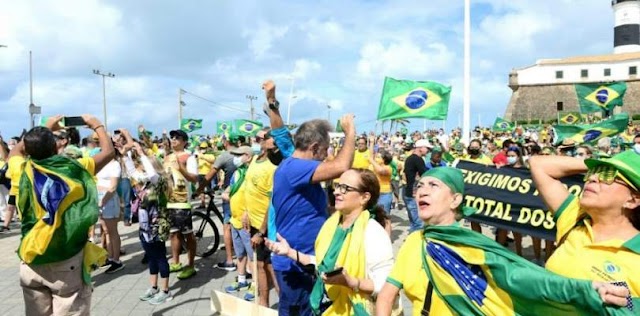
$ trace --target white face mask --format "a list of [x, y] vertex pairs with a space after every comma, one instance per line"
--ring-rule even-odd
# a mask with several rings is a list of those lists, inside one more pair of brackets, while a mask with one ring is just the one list
[[514, 165], [517, 161], [517, 157], [515, 157], [509, 156], [511, 157], [507, 157], [507, 164], [510, 165]]
[[233, 158], [233, 162], [234, 166], [239, 167], [244, 164], [243, 163], [242, 156], [237, 156]]
[[252, 144], [251, 148], [253, 153], [256, 155], [260, 154], [261, 150], [261, 145], [257, 143], [253, 143], [255, 144]]
[[634, 144], [634, 148], [633, 146], [635, 152], [638, 154], [640, 154], [640, 144]]
[[164, 156], [166, 152], [165, 153], [165, 149], [158, 149], [158, 154], [162, 156]]

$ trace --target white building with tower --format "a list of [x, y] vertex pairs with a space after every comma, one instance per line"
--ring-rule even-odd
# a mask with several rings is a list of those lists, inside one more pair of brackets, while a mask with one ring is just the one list
[[622, 110], [632, 114], [640, 113], [640, 79], [638, 73], [640, 66], [640, 0], [613, 0], [611, 3], [615, 18], [614, 33], [613, 54], [588, 56], [579, 56], [556, 59], [541, 59], [531, 66], [512, 70], [509, 76], [509, 87], [514, 90], [505, 114], [505, 118], [512, 121], [537, 119], [548, 120], [556, 118], [559, 112], [579, 111], [578, 101], [575, 91], [574, 84], [585, 83], [604, 83], [618, 81], [627, 82], [627, 91], [623, 100], [624, 104], [622, 108], [618, 107], [616, 111]]

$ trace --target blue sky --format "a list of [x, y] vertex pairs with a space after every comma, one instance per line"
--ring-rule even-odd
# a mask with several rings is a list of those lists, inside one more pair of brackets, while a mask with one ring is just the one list
[[[457, 126], [462, 112], [463, 40], [463, 1], [436, 0], [428, 1], [192, 1], [184, 2], [168, 1], [28, 0], [0, 2], [0, 44], [9, 46], [0, 50], [0, 132], [4, 137], [17, 134], [29, 124], [27, 109], [29, 98], [28, 51], [33, 50], [34, 80], [34, 103], [43, 107], [43, 115], [92, 113], [102, 119], [102, 83], [100, 77], [92, 74], [92, 69], [115, 73], [116, 77], [107, 81], [108, 120], [110, 129], [121, 127], [133, 129], [141, 123], [157, 133], [178, 127], [178, 88], [216, 102], [209, 103], [189, 95], [184, 95], [184, 117], [204, 118], [204, 133], [214, 133], [216, 121], [249, 117], [247, 95], [257, 95], [256, 107], [259, 114], [264, 97], [259, 85], [265, 78], [276, 80], [279, 98], [285, 117], [291, 86], [290, 77], [295, 78], [291, 116], [292, 124], [314, 118], [327, 118], [327, 104], [331, 104], [331, 119], [334, 123], [341, 113], [356, 113], [356, 125], [359, 132], [373, 130], [384, 77], [441, 82], [453, 86], [447, 129]], [[511, 94], [507, 81], [509, 70], [534, 64], [537, 59], [609, 53], [613, 50], [613, 13], [608, 0], [542, 0], [538, 1], [472, 0], [472, 124], [491, 124], [496, 116], [504, 113]], [[422, 128], [423, 120], [412, 120], [412, 129]], [[429, 122], [427, 126], [442, 126], [442, 122]]]

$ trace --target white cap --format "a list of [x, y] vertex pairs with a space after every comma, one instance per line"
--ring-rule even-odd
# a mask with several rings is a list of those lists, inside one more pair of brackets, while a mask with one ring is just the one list
[[433, 147], [427, 139], [421, 139], [415, 142], [415, 148], [423, 147], [432, 148], [434, 148]]

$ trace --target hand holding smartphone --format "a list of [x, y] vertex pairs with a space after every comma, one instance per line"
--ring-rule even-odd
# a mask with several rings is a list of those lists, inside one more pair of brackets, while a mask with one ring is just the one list
[[343, 270], [343, 267], [339, 267], [335, 269], [327, 272], [325, 272], [325, 276], [328, 277], [332, 277], [341, 274]]
[[63, 122], [63, 126], [68, 127], [86, 126], [86, 123], [83, 118], [84, 117], [78, 116], [71, 116], [69, 117], [64, 117], [62, 121]]

